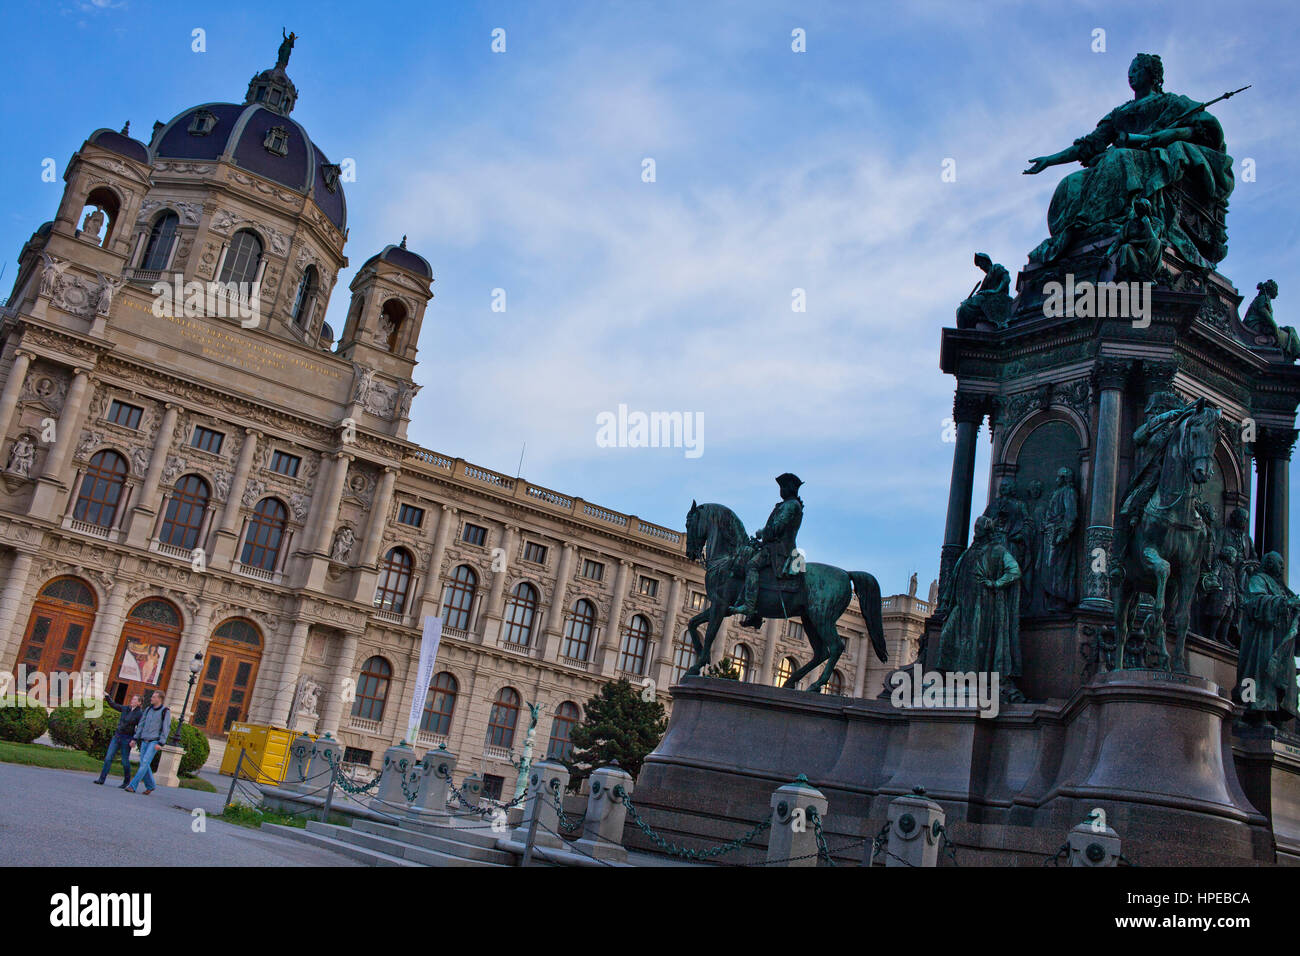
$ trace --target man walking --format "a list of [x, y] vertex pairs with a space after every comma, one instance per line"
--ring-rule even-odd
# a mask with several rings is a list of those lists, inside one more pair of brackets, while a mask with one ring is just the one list
[[134, 794], [138, 785], [143, 781], [145, 785], [145, 795], [150, 794], [157, 788], [150, 768], [154, 756], [170, 729], [170, 709], [164, 706], [162, 691], [155, 690], [151, 696], [152, 703], [148, 708], [144, 709], [135, 730], [134, 738], [139, 748], [140, 756], [140, 768], [125, 790]]
[[110, 771], [115, 754], [120, 756], [124, 780], [118, 789], [124, 789], [129, 785], [130, 777], [129, 755], [135, 730], [142, 714], [142, 701], [140, 695], [132, 695], [126, 708], [105, 697], [106, 703], [120, 714], [118, 726], [108, 746], [107, 753], [99, 777], [93, 783], [102, 785]]

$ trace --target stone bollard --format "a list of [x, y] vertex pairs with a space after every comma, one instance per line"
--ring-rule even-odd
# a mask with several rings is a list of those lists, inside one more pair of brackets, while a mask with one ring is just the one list
[[623, 831], [627, 808], [622, 796], [616, 795], [615, 788], [620, 786], [625, 794], [631, 796], [634, 787], [632, 777], [615, 762], [595, 770], [590, 776], [590, 790], [585, 812], [582, 836], [575, 844], [575, 849], [600, 859], [626, 862], [627, 852], [622, 845]]
[[[946, 817], [940, 805], [924, 796], [924, 788], [917, 787], [912, 794], [898, 797], [890, 802], [887, 815], [889, 823], [885, 861], [886, 867], [937, 867], [939, 854], [939, 836]], [[867, 854], [872, 852], [868, 845]]]
[[457, 761], [457, 756], [440, 743], [439, 748], [427, 751], [417, 766], [417, 777], [418, 783], [415, 798], [408, 809], [408, 816], [431, 822], [448, 822], [451, 814], [447, 807], [452, 777]]
[[767, 850], [767, 861], [769, 866], [814, 867], [820, 862], [815, 819], [825, 820], [828, 802], [824, 795], [810, 784], [805, 776], [801, 774], [793, 782], [778, 788], [772, 795], [770, 805], [772, 809], [771, 826]]
[[561, 831], [556, 802], [561, 798], [569, 780], [569, 772], [565, 765], [547, 758], [530, 767], [523, 817], [519, 825], [512, 833], [510, 838], [512, 842], [526, 844], [534, 816], [537, 820], [534, 836], [534, 844], [556, 848], [562, 846], [563, 842], [558, 835]]
[[1095, 810], [1089, 817], [1072, 829], [1068, 837], [1071, 867], [1117, 867], [1121, 853], [1121, 841], [1115, 830], [1106, 825], [1104, 815], [1098, 817]]
[[[313, 741], [307, 734], [301, 733], [291, 744], [289, 750], [289, 759], [281, 786], [285, 788], [300, 791], [315, 790], [328, 783], [328, 777], [321, 773], [318, 781], [310, 780], [312, 772]], [[318, 774], [327, 767], [322, 763], [315, 768]]]
[[158, 785], [164, 787], [179, 787], [179, 773], [180, 763], [185, 751], [183, 747], [164, 744], [158, 749], [161, 755], [157, 774], [155, 775]]
[[405, 808], [408, 803], [403, 787], [405, 781], [407, 790], [411, 786], [407, 779], [416, 763], [415, 751], [404, 740], [388, 748], [384, 754], [380, 781], [376, 793], [376, 799], [390, 805]]

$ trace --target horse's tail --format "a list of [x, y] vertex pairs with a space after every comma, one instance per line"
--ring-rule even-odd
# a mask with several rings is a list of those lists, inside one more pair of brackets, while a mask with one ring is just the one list
[[877, 580], [868, 572], [849, 572], [849, 576], [858, 597], [860, 610], [865, 621], [872, 646], [881, 662], [888, 662], [888, 654], [883, 627], [881, 591]]

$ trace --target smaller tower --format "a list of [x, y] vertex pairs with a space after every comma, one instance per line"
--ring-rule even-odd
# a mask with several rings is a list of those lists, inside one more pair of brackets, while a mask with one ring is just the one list
[[352, 299], [338, 351], [341, 356], [357, 364], [406, 383], [411, 382], [416, 360], [418, 338], [425, 310], [432, 297], [432, 269], [424, 258], [408, 250], [405, 235], [400, 244], [387, 246], [363, 265], [351, 283]]

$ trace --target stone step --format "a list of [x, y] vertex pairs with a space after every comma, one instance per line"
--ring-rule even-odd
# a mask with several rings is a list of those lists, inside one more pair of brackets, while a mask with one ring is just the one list
[[509, 866], [515, 865], [515, 858], [512, 854], [496, 849], [496, 841], [502, 836], [489, 830], [481, 831], [467, 831], [449, 827], [435, 829], [427, 825], [419, 829], [400, 827], [368, 820], [356, 820], [353, 829], [392, 841], [411, 845], [418, 848], [459, 858], [471, 863], [489, 863], [494, 865]]
[[470, 822], [465, 826], [438, 824], [427, 821], [409, 821], [403, 820], [400, 828], [405, 831], [428, 834], [468, 845], [495, 849], [499, 838], [512, 832], [509, 827], [503, 832], [494, 832], [486, 821], [475, 820]]
[[[307, 825], [309, 831], [320, 834], [372, 851], [419, 865], [430, 866], [498, 867], [511, 865], [509, 854], [500, 854], [495, 858], [483, 858], [484, 850], [451, 843], [444, 847], [419, 846], [405, 838], [411, 833], [395, 827], [388, 828], [395, 835], [381, 835], [360, 827], [341, 827], [310, 820]], [[387, 826], [369, 821], [355, 821], [368, 826]], [[461, 855], [462, 850], [476, 855]]]
[[[405, 867], [426, 865], [421, 863], [409, 860], [336, 838], [332, 835], [285, 825], [263, 824], [262, 829], [293, 840], [333, 851], [371, 866], [396, 866]], [[333, 828], [344, 830], [348, 828]]]

